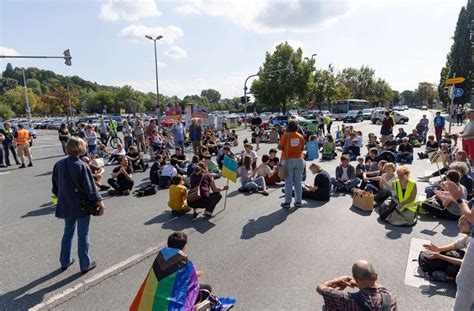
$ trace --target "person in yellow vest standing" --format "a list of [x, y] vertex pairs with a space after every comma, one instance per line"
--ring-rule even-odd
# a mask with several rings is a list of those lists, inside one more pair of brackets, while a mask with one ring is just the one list
[[417, 187], [415, 182], [409, 178], [410, 170], [406, 167], [402, 167], [397, 170], [397, 176], [399, 178], [395, 180], [392, 185], [392, 200], [396, 203], [396, 207], [393, 210], [387, 217], [385, 221], [395, 226], [411, 226], [415, 224], [417, 219], [416, 213], [418, 204], [417, 199]]
[[18, 129], [15, 133], [14, 135], [18, 153], [19, 157], [20, 157], [21, 165], [19, 168], [25, 168], [25, 157], [27, 157], [29, 161], [28, 167], [32, 167], [33, 166], [29, 143], [30, 143], [31, 139], [31, 137], [29, 131], [25, 130], [23, 124], [19, 123], [18, 125]]

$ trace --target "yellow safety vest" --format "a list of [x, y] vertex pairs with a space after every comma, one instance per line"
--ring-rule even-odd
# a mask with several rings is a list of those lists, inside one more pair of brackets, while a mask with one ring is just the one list
[[[415, 183], [415, 182], [410, 179], [408, 181], [406, 189], [404, 195], [403, 194], [401, 185], [399, 179], [398, 179], [394, 181], [394, 186], [398, 201], [401, 202], [406, 200], [411, 196]], [[417, 205], [416, 198], [411, 202], [407, 203], [403, 205], [401, 211], [405, 210], [403, 209], [407, 209], [410, 211], [414, 213], [417, 211]]]

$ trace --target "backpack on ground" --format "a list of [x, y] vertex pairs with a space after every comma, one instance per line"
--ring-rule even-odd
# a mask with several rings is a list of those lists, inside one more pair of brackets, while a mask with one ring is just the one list
[[135, 192], [138, 198], [139, 197], [148, 196], [156, 194], [157, 192], [156, 186], [153, 184], [149, 184], [135, 191]]

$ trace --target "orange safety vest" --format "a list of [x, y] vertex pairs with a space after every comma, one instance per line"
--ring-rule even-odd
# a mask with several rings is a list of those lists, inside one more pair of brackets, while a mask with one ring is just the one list
[[17, 145], [25, 145], [29, 144], [29, 137], [30, 135], [28, 131], [24, 129], [22, 129], [17, 131]]

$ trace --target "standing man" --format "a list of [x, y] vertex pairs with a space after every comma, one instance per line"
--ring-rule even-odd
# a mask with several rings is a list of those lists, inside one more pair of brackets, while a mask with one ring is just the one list
[[100, 136], [100, 138], [103, 144], [106, 145], [107, 141], [108, 129], [103, 119], [101, 119], [100, 122], [100, 124], [98, 128]]
[[122, 132], [124, 139], [124, 148], [127, 153], [129, 148], [129, 147], [133, 145], [132, 127], [130, 125], [127, 120], [124, 120], [123, 123]]
[[198, 120], [193, 118], [191, 122], [191, 124], [189, 128], [189, 139], [192, 143], [193, 149], [194, 154], [197, 155], [200, 153], [202, 134], [202, 129], [201, 125], [196, 121]]
[[0, 133], [4, 135], [5, 138], [3, 142], [3, 146], [5, 154], [5, 163], [7, 166], [11, 166], [11, 165], [9, 156], [10, 150], [13, 155], [15, 161], [18, 166], [20, 163], [18, 159], [16, 149], [14, 143], [14, 132], [11, 126], [11, 123], [7, 122], [4, 125], [4, 129], [0, 129]]
[[134, 135], [136, 140], [138, 152], [145, 152], [146, 150], [144, 135], [144, 125], [140, 117], [138, 116], [136, 116], [136, 122], [134, 131]]
[[434, 122], [435, 132], [436, 137], [437, 141], [441, 140], [442, 138], [442, 133], [444, 129], [445, 131], [445, 118], [442, 116], [441, 115], [440, 111], [436, 112], [436, 115], [433, 122]]
[[0, 168], [4, 168], [8, 166], [5, 165], [4, 158], [3, 141], [5, 140], [5, 136], [0, 132]]
[[256, 112], [254, 112], [253, 115], [253, 117], [251, 121], [251, 127], [253, 131], [253, 135], [255, 139], [256, 147], [256, 151], [260, 150], [259, 149], [260, 137], [262, 130], [260, 127], [262, 123], [262, 119], [260, 118]]
[[323, 117], [323, 123], [326, 125], [327, 129], [327, 133], [330, 134], [331, 132], [331, 126], [333, 122], [332, 118], [328, 115], [324, 116]]
[[28, 167], [32, 167], [32, 159], [29, 147], [29, 144], [31, 140], [31, 137], [29, 131], [25, 130], [23, 124], [19, 123], [18, 125], [18, 129], [15, 133], [14, 135], [15, 141], [20, 159], [21, 161], [21, 166], [18, 168], [25, 168], [25, 156], [28, 158], [29, 162]]
[[117, 122], [113, 119], [111, 119], [107, 125], [109, 133], [110, 131], [111, 137], [116, 137], [117, 135]]
[[471, 166], [474, 161], [474, 109], [469, 109], [467, 112], [467, 116], [469, 120], [469, 121], [464, 128], [459, 134], [461, 135], [459, 135], [462, 139], [462, 148], [466, 153], [470, 161], [471, 161]]
[[181, 147], [181, 150], [184, 150], [185, 130], [183, 125], [180, 120], [177, 120], [175, 124], [173, 126], [171, 132], [173, 136], [175, 147]]

